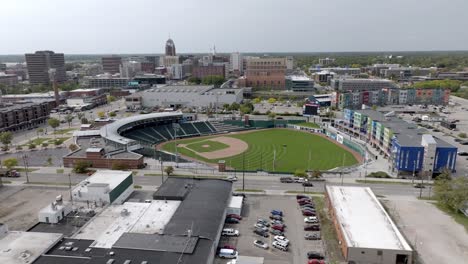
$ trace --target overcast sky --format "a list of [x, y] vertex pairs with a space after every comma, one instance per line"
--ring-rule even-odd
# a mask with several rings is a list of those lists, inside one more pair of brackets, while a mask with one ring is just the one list
[[72, 54], [117, 53], [163, 53], [165, 42], [170, 34], [175, 43], [177, 52], [190, 52], [199, 53], [208, 52], [214, 44], [218, 52], [317, 52], [340, 51], [468, 50], [468, 37], [467, 0], [189, 0], [0, 0], [0, 54], [17, 54], [46, 49]]

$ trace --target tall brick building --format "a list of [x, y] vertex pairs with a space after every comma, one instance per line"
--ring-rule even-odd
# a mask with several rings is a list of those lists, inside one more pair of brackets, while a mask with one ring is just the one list
[[103, 71], [106, 73], [115, 74], [120, 72], [120, 67], [122, 64], [122, 58], [118, 56], [111, 56], [107, 57], [102, 57], [101, 60], [103, 68]]
[[47, 85], [51, 83], [49, 74], [49, 70], [55, 69], [55, 77], [57, 82], [62, 82], [66, 81], [66, 76], [64, 54], [62, 53], [55, 53], [52, 51], [37, 51], [32, 54], [25, 54], [25, 56], [29, 78], [30, 84], [42, 84]]
[[255, 88], [276, 89], [274, 90], [285, 89], [286, 58], [270, 58], [272, 57], [261, 58], [251, 57], [247, 59], [245, 75], [246, 79], [246, 85]]
[[196, 77], [201, 79], [207, 76], [214, 75], [221, 76], [225, 79], [225, 65], [213, 65], [211, 64], [206, 66], [201, 66], [203, 65], [193, 67], [192, 76]]

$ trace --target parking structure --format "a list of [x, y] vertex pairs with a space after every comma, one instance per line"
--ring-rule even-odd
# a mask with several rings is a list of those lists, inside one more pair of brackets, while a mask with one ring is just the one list
[[[249, 195], [245, 200], [242, 212], [242, 220], [237, 224], [226, 224], [224, 228], [233, 228], [239, 230], [240, 235], [237, 237], [221, 237], [219, 244], [220, 248], [227, 245], [235, 247], [240, 256], [247, 256], [264, 257], [264, 263], [280, 264], [278, 263], [308, 263], [307, 253], [312, 250], [326, 256], [322, 240], [306, 240], [304, 237], [306, 233], [321, 235], [320, 232], [304, 231], [304, 226], [309, 224], [304, 223], [305, 216], [303, 216], [295, 196], [273, 196]], [[271, 221], [270, 217], [272, 209], [282, 211], [283, 215], [283, 221], [286, 226], [284, 232], [284, 236], [289, 240], [288, 251], [283, 251], [272, 246], [274, 239], [274, 235], [269, 232], [269, 237], [266, 238], [254, 233], [254, 226], [259, 218], [265, 219]], [[254, 240], [260, 240], [268, 244], [268, 249], [261, 248], [254, 245]], [[223, 260], [218, 257], [214, 263], [226, 263], [230, 260]]]

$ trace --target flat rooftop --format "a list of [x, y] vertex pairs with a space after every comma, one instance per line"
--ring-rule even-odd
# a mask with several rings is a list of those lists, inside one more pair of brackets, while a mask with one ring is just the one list
[[74, 189], [74, 191], [88, 192], [88, 184], [108, 184], [111, 191], [116, 187], [129, 176], [133, 173], [130, 171], [107, 170], [97, 170], [94, 174], [78, 184]]
[[98, 215], [85, 226], [74, 238], [81, 239], [95, 240], [92, 246], [100, 248], [111, 248], [118, 239], [125, 233], [154, 234], [159, 234], [163, 233], [165, 227], [174, 214], [180, 204], [180, 201], [172, 201], [154, 200], [150, 203], [141, 203], [127, 202], [121, 205], [111, 205]]
[[31, 263], [61, 239], [63, 235], [56, 233], [21, 232], [19, 231], [9, 231], [4, 238], [0, 238], [0, 263], [5, 264], [20, 264]]
[[369, 187], [333, 186], [327, 186], [327, 194], [334, 209], [338, 224], [342, 231], [348, 247], [368, 248], [413, 251], [409, 245]]

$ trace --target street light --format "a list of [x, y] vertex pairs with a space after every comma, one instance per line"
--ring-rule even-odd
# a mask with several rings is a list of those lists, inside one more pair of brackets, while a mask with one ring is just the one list
[[25, 169], [26, 178], [26, 182], [29, 183], [28, 167], [28, 156], [25, 154], [23, 154], [22, 157]]
[[242, 183], [242, 189], [244, 192], [245, 188], [245, 150], [243, 153], [243, 171], [242, 178], [243, 176]]

